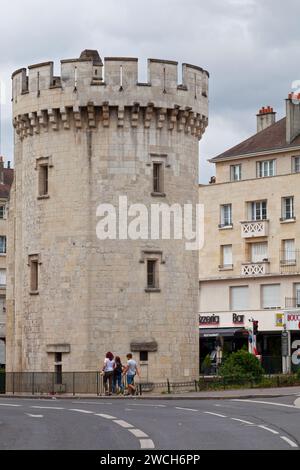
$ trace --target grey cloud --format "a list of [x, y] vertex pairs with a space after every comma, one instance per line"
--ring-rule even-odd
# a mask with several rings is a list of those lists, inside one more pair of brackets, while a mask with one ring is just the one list
[[[56, 71], [59, 72], [59, 59], [78, 56], [83, 48], [97, 48], [102, 56], [119, 55], [140, 57], [141, 79], [146, 79], [145, 63], [148, 56], [193, 63], [208, 69], [210, 73], [210, 127], [200, 145], [202, 181], [206, 181], [209, 176], [214, 173], [214, 168], [205, 163], [206, 159], [226, 149], [255, 132], [255, 115], [261, 105], [273, 105], [278, 111], [279, 118], [284, 114], [284, 99], [290, 89], [292, 80], [300, 79], [298, 63], [300, 2], [296, 0], [209, 0], [154, 0], [150, 2], [135, 0], [115, 0], [107, 1], [86, 0], [82, 2], [52, 0], [46, 9], [45, 2], [13, 0], [2, 8], [3, 17], [0, 33], [0, 73], [9, 88], [10, 73], [15, 69], [33, 63], [51, 59], [56, 61]], [[5, 106], [3, 130], [6, 140], [2, 147], [6, 153], [11, 152], [11, 131], [8, 135], [9, 106]]]

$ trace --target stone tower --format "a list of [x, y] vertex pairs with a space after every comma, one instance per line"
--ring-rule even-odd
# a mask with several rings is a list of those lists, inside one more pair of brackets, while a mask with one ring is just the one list
[[208, 123], [208, 73], [200, 67], [182, 64], [182, 84], [178, 85], [177, 62], [148, 59], [148, 83], [138, 83], [138, 59], [132, 58], [107, 57], [103, 63], [97, 51], [85, 50], [78, 59], [61, 60], [61, 76], [53, 76], [53, 62], [37, 64], [13, 73], [13, 120], [15, 131], [15, 179], [11, 195], [9, 214], [8, 282], [7, 371], [52, 371], [58, 354], [61, 358], [63, 371], [91, 371], [99, 369], [106, 352], [111, 350], [125, 360], [126, 353], [132, 351], [136, 359], [141, 362], [143, 378], [147, 380], [188, 380], [197, 377], [199, 360], [198, 305], [198, 253], [185, 250], [185, 240], [142, 239], [134, 240], [115, 239], [99, 240], [96, 233], [98, 205], [103, 202], [118, 207], [120, 196], [126, 196], [129, 204], [195, 204], [198, 200], [198, 143]]

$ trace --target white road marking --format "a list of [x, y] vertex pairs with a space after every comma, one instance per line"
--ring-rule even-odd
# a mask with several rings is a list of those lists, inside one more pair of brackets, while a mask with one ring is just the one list
[[175, 407], [175, 409], [181, 410], [188, 411], [198, 412], [200, 410], [188, 408]]
[[79, 409], [68, 409], [71, 411], [79, 412], [85, 414], [95, 414], [91, 411]]
[[263, 425], [259, 425], [256, 427], [258, 427], [265, 430], [270, 432], [276, 435], [277, 435], [280, 433]]
[[117, 418], [113, 416], [105, 414], [95, 414], [95, 416], [97, 416], [101, 417], [105, 419], [112, 420], [117, 420]]
[[27, 416], [34, 418], [42, 418], [45, 416], [41, 415], [35, 415], [26, 413]]
[[123, 420], [114, 420], [113, 422], [124, 428], [128, 429], [129, 428], [134, 428], [134, 426], [127, 422]]
[[228, 417], [224, 415], [211, 412], [205, 412], [203, 413], [207, 414], [219, 417], [226, 418]]
[[0, 403], [0, 406], [15, 407], [20, 407], [23, 405], [13, 404], [5, 404], [7, 403], [3, 404], [5, 403]]
[[139, 429], [129, 429], [129, 432], [133, 434], [135, 437], [140, 438], [148, 438], [149, 436]]
[[131, 406], [142, 406], [146, 407], [165, 408], [168, 406], [166, 405], [162, 405], [146, 404], [131, 404]]
[[241, 419], [234, 418], [230, 418], [235, 421], [236, 421], [249, 425], [254, 425], [254, 423]]
[[55, 410], [64, 410], [64, 408], [60, 407], [52, 407], [48, 406], [50, 407], [36, 406], [32, 406], [29, 408], [36, 409], [40, 409]]
[[141, 450], [142, 449], [154, 449], [155, 447], [155, 446], [152, 440], [148, 439], [140, 439]]
[[[100, 402], [89, 402], [81, 401], [80, 399], [80, 404], [85, 404], [98, 405], [102, 405], [100, 406], [104, 405], [104, 406], [108, 405], [112, 405], [112, 403], [102, 402], [98, 401]], [[79, 401], [72, 401], [73, 404], [79, 404]]]
[[280, 436], [281, 439], [287, 442], [290, 446], [294, 448], [298, 448], [298, 445], [291, 440], [285, 436]]
[[232, 399], [232, 401], [243, 402], [256, 403], [260, 404], [264, 404], [276, 406], [286, 407], [291, 408], [295, 408], [295, 406], [294, 405], [290, 405], [273, 402], [261, 401], [257, 400], [243, 399]]
[[300, 398], [299, 398], [295, 400], [294, 405], [296, 408], [300, 408]]

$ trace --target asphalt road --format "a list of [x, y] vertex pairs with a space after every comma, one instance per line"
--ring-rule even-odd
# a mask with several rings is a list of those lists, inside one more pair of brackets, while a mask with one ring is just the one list
[[0, 450], [28, 449], [33, 450], [121, 450], [146, 449], [169, 450], [210, 450], [214, 449], [247, 450], [296, 450], [300, 448], [300, 395], [288, 397], [246, 400], [141, 400], [130, 398], [114, 400], [80, 399], [47, 399], [40, 400], [0, 398]]

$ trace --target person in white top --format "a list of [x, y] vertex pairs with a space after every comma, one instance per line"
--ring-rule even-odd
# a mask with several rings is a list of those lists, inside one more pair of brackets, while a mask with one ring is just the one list
[[105, 394], [107, 395], [111, 395], [112, 393], [113, 377], [115, 365], [114, 356], [110, 351], [106, 355], [103, 366], [102, 370], [104, 374], [103, 380], [104, 384]]

